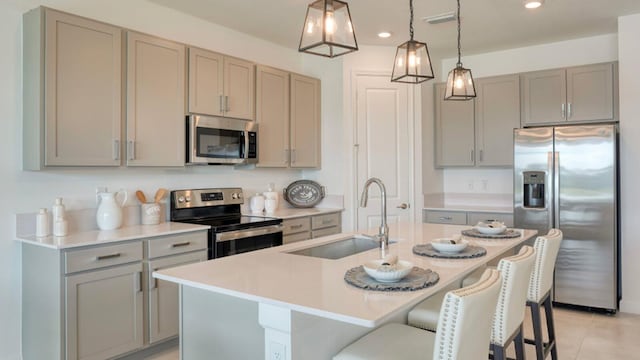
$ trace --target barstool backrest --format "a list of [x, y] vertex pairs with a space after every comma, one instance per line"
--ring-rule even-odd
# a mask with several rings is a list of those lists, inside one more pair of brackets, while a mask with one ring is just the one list
[[490, 339], [491, 323], [495, 309], [501, 285], [501, 276], [498, 270], [486, 269], [479, 281], [467, 287], [451, 291], [446, 294], [441, 307], [437, 328], [433, 355], [433, 359], [442, 360], [454, 359], [459, 360], [476, 360], [480, 358], [485, 358], [488, 354], [488, 344]]
[[529, 280], [531, 275], [535, 258], [535, 250], [530, 246], [523, 246], [517, 254], [513, 256], [501, 259], [498, 265], [498, 269], [501, 273], [502, 277], [502, 286], [495, 311], [491, 336], [491, 343], [501, 346], [504, 346], [510, 338], [523, 323], [525, 313], [528, 287]]
[[553, 274], [558, 253], [563, 236], [562, 231], [558, 229], [552, 228], [547, 235], [539, 236], [536, 240], [534, 246], [536, 253], [536, 258], [530, 279], [527, 299], [528, 301], [539, 302], [550, 289], [553, 283]]

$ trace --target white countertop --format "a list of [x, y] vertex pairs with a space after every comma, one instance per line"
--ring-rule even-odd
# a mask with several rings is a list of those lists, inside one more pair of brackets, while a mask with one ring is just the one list
[[97, 230], [74, 233], [64, 237], [57, 237], [51, 236], [39, 238], [34, 235], [22, 236], [18, 236], [16, 240], [26, 243], [60, 250], [70, 248], [105, 244], [107, 243], [161, 236], [171, 235], [196, 231], [209, 230], [209, 226], [172, 222], [166, 222], [155, 225], [139, 225], [129, 226], [114, 230]]
[[309, 216], [340, 212], [344, 210], [341, 208], [279, 208], [273, 213], [268, 213], [262, 212], [258, 213], [248, 212], [243, 212], [243, 215], [271, 217], [283, 219], [289, 219], [293, 218]]
[[502, 240], [469, 240], [487, 249], [487, 255], [479, 258], [454, 260], [436, 259], [414, 255], [412, 251], [413, 245], [428, 242], [433, 239], [459, 233], [470, 226], [413, 223], [403, 223], [390, 225], [390, 238], [399, 242], [390, 245], [390, 253], [398, 255], [399, 259], [412, 261], [415, 266], [432, 269], [440, 275], [440, 281], [434, 286], [414, 292], [383, 292], [362, 290], [347, 284], [343, 278], [346, 271], [380, 256], [379, 250], [375, 249], [335, 260], [324, 259], [286, 253], [350, 237], [346, 234], [339, 234], [223, 258], [153, 272], [154, 277], [183, 285], [277, 306], [301, 312], [367, 327], [376, 327], [399, 312], [412, 306], [476, 269], [483, 264], [537, 234], [532, 230], [524, 230], [521, 238]]
[[448, 211], [481, 212], [491, 213], [512, 214], [513, 212], [513, 207], [507, 207], [477, 206], [469, 205], [471, 206], [459, 205], [450, 205], [452, 206], [432, 207], [424, 207], [423, 210], [440, 211]]

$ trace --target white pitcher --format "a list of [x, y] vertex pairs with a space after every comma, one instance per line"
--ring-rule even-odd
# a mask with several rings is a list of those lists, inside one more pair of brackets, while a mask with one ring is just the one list
[[[99, 198], [99, 204], [96, 217], [98, 226], [101, 230], [109, 230], [118, 229], [122, 224], [123, 215], [121, 207], [123, 206], [127, 199], [127, 191], [120, 191], [113, 193], [104, 192], [98, 194]], [[123, 200], [118, 204], [117, 197], [118, 194], [123, 194]]]

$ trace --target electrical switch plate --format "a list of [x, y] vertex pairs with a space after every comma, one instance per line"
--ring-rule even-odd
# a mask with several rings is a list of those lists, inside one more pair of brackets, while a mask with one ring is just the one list
[[272, 360], [287, 360], [286, 357], [286, 349], [285, 345], [277, 342], [271, 342], [270, 345], [270, 355], [269, 359]]

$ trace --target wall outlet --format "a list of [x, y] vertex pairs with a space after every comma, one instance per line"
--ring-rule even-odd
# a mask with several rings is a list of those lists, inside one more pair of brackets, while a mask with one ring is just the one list
[[270, 354], [269, 359], [272, 360], [286, 360], [286, 348], [284, 344], [279, 343], [275, 342], [271, 342], [270, 345]]

